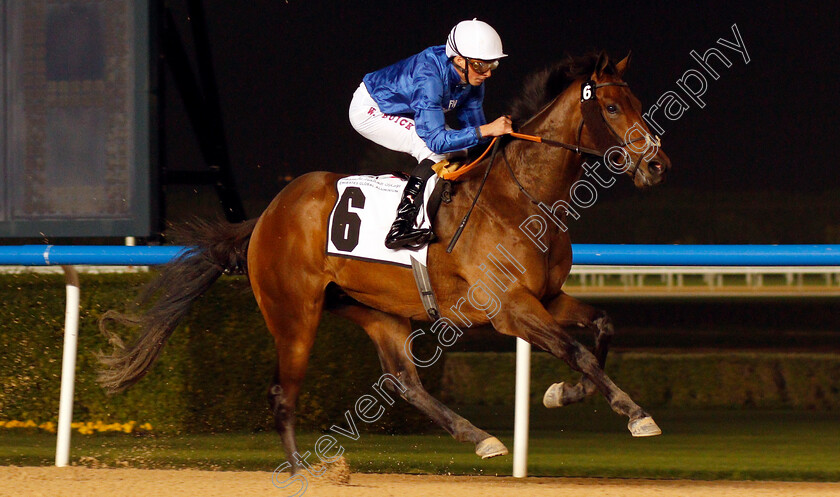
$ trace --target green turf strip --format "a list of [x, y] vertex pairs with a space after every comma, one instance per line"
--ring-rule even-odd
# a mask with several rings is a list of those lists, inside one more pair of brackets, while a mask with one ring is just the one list
[[[646, 439], [632, 439], [619, 416], [591, 406], [575, 406], [551, 411], [535, 410], [529, 450], [529, 476], [725, 479], [840, 481], [840, 415], [829, 412], [749, 411], [669, 411], [654, 413], [665, 435]], [[173, 468], [192, 467], [204, 469], [271, 471], [284, 461], [277, 436], [272, 433], [149, 437], [115, 434], [85, 436], [73, 434], [71, 460], [75, 464], [102, 464], [110, 467]], [[484, 461], [475, 456], [471, 445], [457, 443], [447, 435], [437, 431], [431, 434], [390, 436], [362, 432], [357, 442], [337, 435], [353, 471], [416, 473], [510, 475], [512, 463], [511, 455]], [[0, 465], [48, 465], [53, 463], [55, 435], [19, 430], [0, 430]], [[311, 451], [320, 433], [304, 433], [299, 436], [299, 452]], [[512, 432], [501, 426], [492, 432], [513, 450]], [[555, 425], [549, 430], [545, 425], [550, 422]], [[314, 454], [308, 461], [316, 462]]]

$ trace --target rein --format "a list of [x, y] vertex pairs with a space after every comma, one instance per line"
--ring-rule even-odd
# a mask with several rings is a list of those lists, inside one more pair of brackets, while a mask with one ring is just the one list
[[604, 156], [600, 152], [592, 148], [582, 147], [579, 145], [572, 145], [561, 142], [538, 136], [519, 133], [515, 132], [508, 133], [513, 138], [539, 143], [560, 147], [574, 152], [580, 155]]
[[[631, 141], [624, 141], [607, 122], [600, 110], [595, 93], [598, 88], [609, 86], [616, 86], [629, 87], [626, 82], [610, 82], [598, 84], [589, 81], [582, 84], [582, 96], [581, 100], [582, 118], [577, 131], [577, 144], [573, 145], [539, 136], [515, 132], [508, 133], [511, 137], [537, 143], [541, 143], [566, 149], [574, 152], [579, 155], [589, 155], [604, 158], [606, 153], [593, 148], [584, 147], [580, 145], [581, 134], [585, 123], [597, 135], [601, 136], [601, 141], [605, 142], [607, 132], [622, 148], [644, 139], [649, 147], [640, 155], [640, 159], [651, 146], [659, 146], [659, 142], [651, 140], [647, 135]], [[442, 174], [441, 177], [446, 180], [456, 180], [461, 176], [476, 168], [495, 144], [499, 137], [494, 137], [488, 147], [477, 159], [455, 171]], [[583, 98], [586, 85], [590, 85], [591, 93], [589, 98]], [[600, 119], [595, 119], [593, 108], [597, 108]], [[609, 143], [602, 143], [603, 147], [608, 150], [612, 147]], [[634, 171], [638, 167], [639, 161], [634, 164]], [[585, 117], [591, 115], [590, 120]], [[585, 108], [590, 112], [584, 112]]]
[[[501, 141], [495, 137], [491, 143], [493, 150], [490, 158], [490, 162], [486, 169], [483, 177], [470, 208], [467, 212], [455, 233], [447, 248], [447, 253], [451, 253], [465, 227], [482, 191], [494, 163]], [[489, 146], [488, 148], [480, 158], [473, 163], [474, 164], [481, 160], [490, 148]], [[518, 184], [518, 180], [514, 177], [514, 178]]]

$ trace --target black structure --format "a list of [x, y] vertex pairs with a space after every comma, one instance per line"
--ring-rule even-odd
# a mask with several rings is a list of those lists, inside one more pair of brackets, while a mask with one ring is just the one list
[[[173, 12], [164, 0], [156, 0], [157, 37], [159, 50], [156, 79], [157, 83], [158, 156], [162, 174], [160, 179], [163, 185], [174, 184], [211, 185], [215, 187], [223, 208], [226, 219], [231, 222], [243, 221], [247, 217], [233, 178], [209, 43], [203, 5], [201, 0], [186, 0], [188, 23], [191, 29], [197, 75], [192, 71], [192, 62], [186, 45], [180, 35]], [[208, 167], [203, 171], [173, 169], [166, 162], [164, 144], [165, 117], [166, 67], [170, 70], [196, 136], [202, 156]], [[161, 211], [166, 207], [161, 203]]]

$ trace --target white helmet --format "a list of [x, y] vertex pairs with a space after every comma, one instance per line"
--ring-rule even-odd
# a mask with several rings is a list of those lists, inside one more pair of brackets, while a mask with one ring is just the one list
[[501, 39], [496, 31], [488, 24], [475, 19], [462, 21], [452, 28], [448, 37], [446, 45], [446, 53], [448, 57], [460, 56], [472, 59], [477, 59], [489, 61], [508, 56], [503, 52]]

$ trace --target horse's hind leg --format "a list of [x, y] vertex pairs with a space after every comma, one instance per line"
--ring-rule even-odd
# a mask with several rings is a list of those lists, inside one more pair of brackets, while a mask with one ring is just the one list
[[[332, 311], [361, 325], [375, 343], [385, 375], [379, 383], [386, 386], [394, 393], [399, 395], [416, 407], [453, 436], [457, 441], [475, 443], [475, 453], [484, 459], [507, 454], [508, 450], [497, 438], [476, 427], [429, 394], [422, 385], [414, 363], [410, 359], [406, 350], [406, 344], [411, 333], [410, 320], [388, 314], [377, 310], [356, 306], [349, 306]], [[390, 374], [394, 379], [386, 379]]]
[[[557, 322], [566, 325], [579, 327], [590, 330], [595, 335], [595, 346], [593, 352], [600, 368], [604, 368], [610, 342], [614, 334], [612, 321], [604, 311], [596, 309], [564, 293], [562, 293], [545, 306]], [[597, 390], [593, 382], [584, 376], [575, 386], [565, 382], [556, 383], [550, 386], [545, 393], [543, 400], [544, 405], [549, 408], [567, 405], [578, 402], [591, 395]]]
[[[278, 299], [270, 299], [264, 296], [259, 302], [268, 327], [274, 338], [277, 357], [277, 368], [275, 374], [274, 384], [269, 388], [268, 401], [274, 417], [275, 428], [281, 438], [292, 473], [297, 472], [301, 467], [297, 452], [295, 433], [295, 408], [321, 315], [322, 298], [307, 302], [300, 299], [299, 305], [290, 304], [288, 300]], [[282, 307], [277, 301], [283, 301]]]

